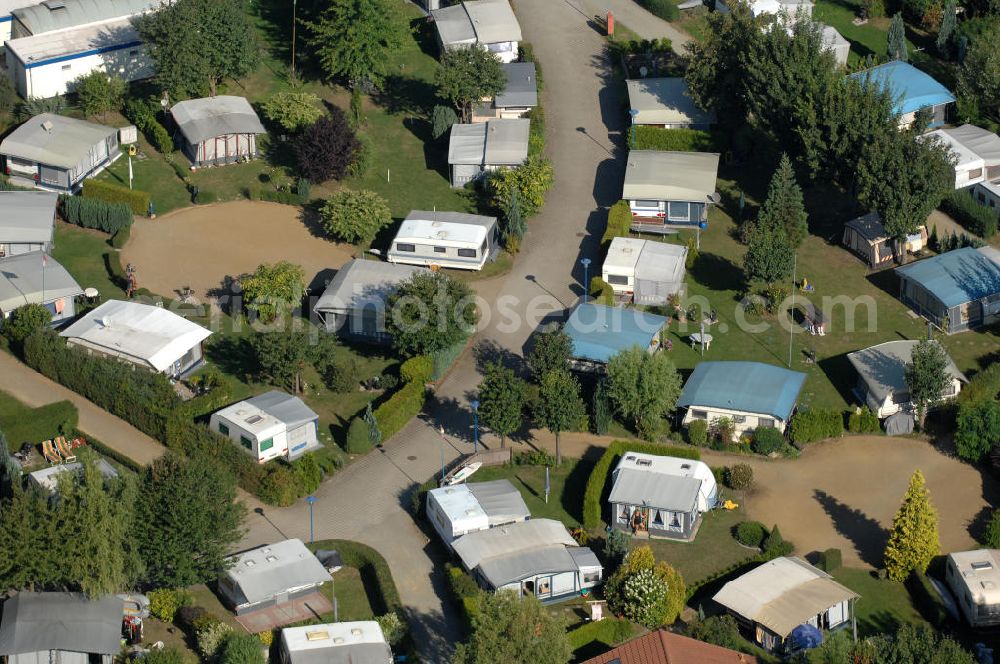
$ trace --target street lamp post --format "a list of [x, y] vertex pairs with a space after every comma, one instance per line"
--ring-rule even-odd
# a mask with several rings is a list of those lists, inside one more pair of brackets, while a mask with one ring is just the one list
[[474, 452], [478, 454], [478, 443], [479, 439], [478, 422], [478, 411], [480, 404], [478, 400], [474, 399], [469, 402], [473, 413], [474, 423]]
[[629, 114], [631, 119], [630, 126], [630, 149], [635, 149], [635, 126], [636, 128], [635, 120], [638, 114], [639, 114], [639, 110], [633, 108], [629, 110]]
[[589, 282], [588, 275], [589, 277], [589, 267], [591, 263], [591, 259], [585, 257], [580, 261], [583, 266], [584, 270], [584, 294], [583, 298], [585, 304], [588, 300]]
[[310, 543], [314, 543], [314, 526], [313, 511], [313, 507], [317, 500], [315, 496], [309, 495], [306, 499], [309, 506], [310, 526]]

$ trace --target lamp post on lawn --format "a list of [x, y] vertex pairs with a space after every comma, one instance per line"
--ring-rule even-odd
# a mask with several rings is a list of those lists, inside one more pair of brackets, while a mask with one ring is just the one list
[[472, 410], [474, 421], [474, 449], [475, 453], [478, 453], [478, 442], [479, 438], [478, 423], [478, 409], [480, 405], [479, 401], [475, 399], [470, 401], [470, 406]]
[[313, 507], [317, 501], [316, 497], [310, 494], [306, 499], [309, 506], [310, 526], [310, 543], [314, 543], [314, 530]]
[[635, 149], [635, 126], [636, 128], [635, 119], [639, 113], [639, 109], [629, 108], [629, 114], [631, 119], [630, 126], [630, 143], [629, 145], [630, 149]]
[[585, 257], [580, 261], [584, 269], [584, 294], [583, 298], [585, 304], [588, 300], [589, 282], [588, 278], [589, 272], [589, 267], [591, 263], [591, 259]]

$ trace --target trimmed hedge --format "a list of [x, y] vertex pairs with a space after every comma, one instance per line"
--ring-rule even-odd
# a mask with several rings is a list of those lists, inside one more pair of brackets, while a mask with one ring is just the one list
[[130, 225], [121, 229], [114, 234], [111, 239], [111, 246], [117, 249], [123, 248], [130, 238]]
[[473, 578], [460, 567], [447, 563], [446, 570], [450, 588], [461, 605], [467, 628], [471, 627], [472, 620], [479, 612], [480, 600], [482, 596], [482, 591]]
[[620, 200], [609, 208], [606, 227], [604, 234], [601, 241], [605, 248], [610, 244], [615, 237], [624, 236], [628, 236], [631, 227], [632, 215], [628, 201]]
[[124, 203], [110, 203], [97, 199], [62, 195], [60, 199], [60, 212], [63, 219], [70, 223], [86, 228], [99, 230], [113, 235], [124, 229], [129, 228], [133, 222], [133, 215], [129, 206]]
[[796, 443], [802, 444], [830, 438], [840, 437], [843, 433], [843, 415], [840, 411], [824, 409], [811, 409], [798, 412], [791, 420], [791, 438]]
[[851, 413], [848, 419], [848, 430], [852, 433], [872, 433], [881, 431], [881, 425], [878, 416], [866, 406]]
[[583, 503], [583, 525], [588, 530], [595, 530], [600, 526], [602, 511], [601, 499], [613, 464], [627, 451], [637, 452], [662, 456], [671, 456], [700, 461], [700, 454], [697, 449], [634, 441], [615, 440], [611, 442], [604, 453], [594, 466], [585, 489]]
[[267, 189], [264, 189], [253, 192], [253, 196], [256, 200], [283, 204], [295, 206], [301, 206], [303, 203], [302, 197], [296, 193], [288, 191], [280, 191]]
[[591, 278], [590, 289], [590, 294], [595, 302], [609, 306], [613, 306], [615, 301], [615, 294], [612, 286], [597, 275]]
[[677, 5], [669, 0], [638, 0], [638, 3], [651, 13], [666, 21], [676, 21], [679, 17], [679, 11]]
[[382, 555], [374, 549], [361, 543], [348, 540], [333, 539], [317, 541], [308, 545], [313, 552], [321, 549], [338, 551], [344, 564], [359, 570], [366, 589], [375, 588], [382, 606], [371, 606], [376, 616], [391, 612], [401, 610], [403, 605], [389, 566]]
[[452, 346], [435, 352], [431, 356], [433, 363], [433, 371], [431, 375], [431, 380], [441, 380], [464, 350], [468, 340], [464, 340]]
[[420, 355], [408, 359], [403, 362], [400, 368], [400, 378], [405, 383], [417, 382], [422, 383], [426, 383], [431, 379], [434, 369], [433, 361], [430, 356]]
[[636, 149], [672, 151], [710, 152], [718, 151], [717, 140], [711, 132], [701, 130], [685, 129], [668, 129], [643, 125], [635, 126], [635, 141]]
[[362, 417], [356, 417], [352, 419], [348, 428], [345, 447], [347, 452], [351, 454], [364, 454], [372, 449], [369, 426]]
[[980, 204], [975, 200], [971, 191], [967, 190], [955, 190], [942, 201], [940, 208], [969, 231], [985, 239], [989, 239], [997, 233], [1000, 216], [996, 208], [990, 208]]
[[426, 393], [424, 384], [415, 382], [406, 384], [378, 407], [374, 413], [384, 440], [387, 440], [400, 431], [410, 420], [421, 412], [425, 402]]
[[150, 195], [146, 192], [138, 190], [131, 190], [125, 187], [91, 178], [84, 181], [81, 194], [85, 198], [95, 199], [110, 203], [124, 203], [132, 210], [133, 214], [144, 216], [149, 212]]
[[743, 521], [736, 526], [735, 533], [735, 538], [740, 544], [750, 547], [761, 547], [768, 533], [766, 527], [758, 521]]
[[167, 155], [173, 151], [174, 145], [169, 133], [156, 117], [158, 104], [154, 101], [133, 99], [125, 103], [123, 113], [161, 154]]
[[840, 549], [836, 548], [830, 548], [820, 552], [817, 567], [823, 571], [831, 573], [842, 567], [842, 553]]

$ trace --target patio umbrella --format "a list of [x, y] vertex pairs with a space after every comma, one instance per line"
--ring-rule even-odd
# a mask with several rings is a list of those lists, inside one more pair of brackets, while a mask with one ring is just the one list
[[821, 631], [815, 626], [808, 624], [802, 624], [792, 630], [790, 637], [792, 642], [793, 648], [797, 650], [804, 650], [818, 647], [823, 641], [823, 637]]

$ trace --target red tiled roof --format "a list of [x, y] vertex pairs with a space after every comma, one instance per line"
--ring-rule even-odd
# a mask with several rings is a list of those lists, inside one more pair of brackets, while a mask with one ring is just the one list
[[587, 660], [582, 664], [610, 664], [617, 661], [621, 664], [758, 664], [755, 657], [715, 645], [709, 644], [663, 630], [659, 630], [637, 638], [599, 656]]

